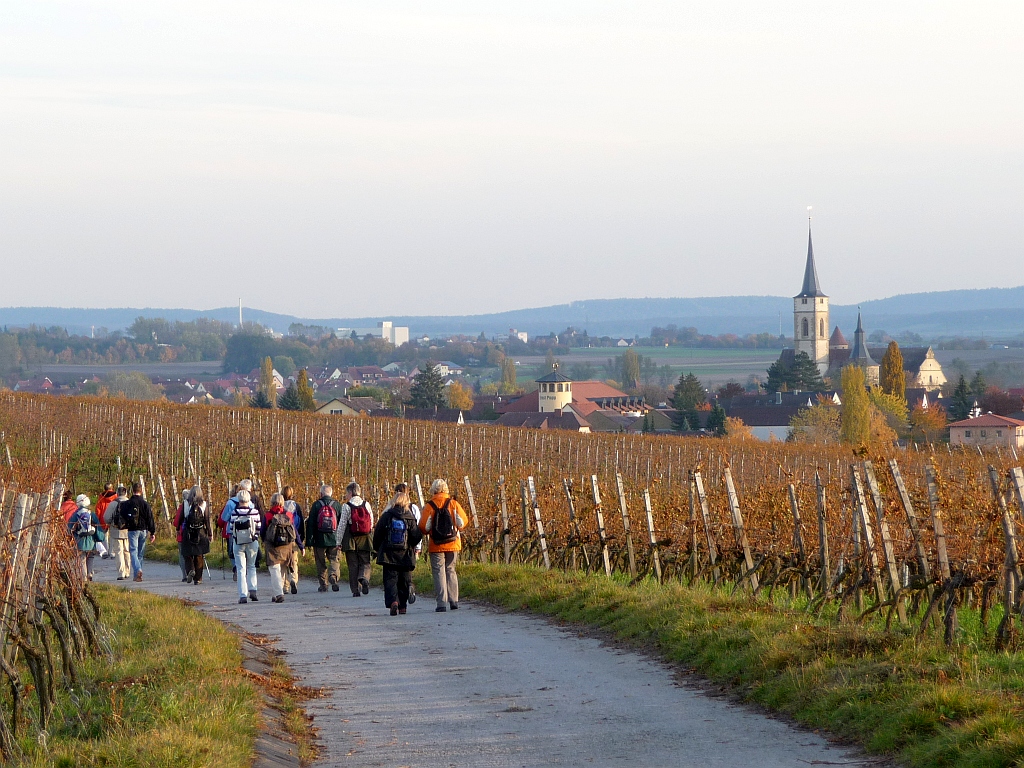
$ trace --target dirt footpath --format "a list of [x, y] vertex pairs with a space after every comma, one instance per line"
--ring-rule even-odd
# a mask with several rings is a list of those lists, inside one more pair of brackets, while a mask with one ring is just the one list
[[[285, 604], [270, 603], [269, 580], [260, 574], [260, 602], [238, 605], [235, 584], [216, 570], [200, 588], [181, 583], [178, 567], [147, 562], [142, 587], [155, 592], [203, 601], [209, 613], [251, 631], [276, 637], [288, 663], [305, 685], [331, 689], [332, 695], [308, 703], [325, 748], [322, 766], [525, 766], [753, 766], [862, 765], [875, 762], [787, 724], [676, 683], [671, 670], [636, 653], [619, 650], [530, 616], [500, 613], [466, 600], [459, 611], [436, 614], [431, 596], [423, 595], [406, 616], [389, 617], [379, 589], [356, 600], [346, 590], [320, 594], [312, 582], [303, 583], [297, 596], [286, 596]], [[104, 561], [98, 569], [98, 580], [114, 581], [114, 566]]]

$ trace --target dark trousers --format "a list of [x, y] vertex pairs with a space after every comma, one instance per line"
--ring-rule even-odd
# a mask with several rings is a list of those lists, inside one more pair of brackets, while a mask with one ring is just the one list
[[397, 601], [401, 609], [405, 609], [408, 603], [408, 599], [412, 582], [412, 571], [401, 571], [383, 565], [383, 581], [385, 606], [390, 608], [393, 603]]
[[201, 583], [204, 574], [205, 566], [205, 559], [203, 555], [197, 556], [182, 556], [188, 569], [194, 572], [194, 578], [196, 584]]
[[358, 550], [345, 552], [348, 569], [350, 589], [354, 595], [360, 594], [360, 590], [359, 579], [365, 579], [369, 581], [371, 571], [371, 559], [372, 553], [368, 551], [361, 551]]
[[[329, 581], [332, 585], [338, 582], [340, 577], [340, 570], [338, 554], [338, 547], [314, 547], [313, 548], [319, 583], [319, 587], [326, 587]], [[330, 567], [328, 574], [328, 562]]]

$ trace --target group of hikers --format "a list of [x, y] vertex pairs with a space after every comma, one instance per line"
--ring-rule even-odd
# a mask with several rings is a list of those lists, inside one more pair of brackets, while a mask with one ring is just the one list
[[[264, 504], [250, 479], [239, 481], [219, 516], [211, 516], [200, 484], [184, 492], [172, 522], [177, 538], [182, 582], [201, 585], [216, 527], [225, 542], [241, 604], [258, 601], [257, 568], [265, 556], [271, 584], [271, 602], [284, 602], [286, 592], [298, 594], [299, 563], [308, 548], [313, 549], [319, 592], [340, 591], [340, 553], [344, 551], [352, 597], [368, 595], [373, 560], [382, 567], [385, 606], [392, 616], [404, 614], [417, 597], [411, 579], [425, 538], [432, 572], [437, 612], [458, 609], [459, 594], [456, 562], [462, 547], [461, 534], [469, 519], [443, 479], [432, 482], [429, 500], [422, 510], [412, 502], [407, 484], [399, 482], [388, 507], [375, 522], [371, 504], [363, 498], [359, 483], [347, 484], [342, 502], [335, 499], [333, 486], [324, 483], [306, 515], [295, 499], [292, 486], [285, 486]], [[89, 496], [66, 494], [61, 508], [74, 541], [85, 578], [92, 581], [95, 556], [114, 558], [118, 568], [118, 580], [143, 581], [142, 568], [146, 544], [155, 541], [155, 520], [141, 484], [134, 484], [130, 496], [126, 487], [107, 484], [93, 511]]]

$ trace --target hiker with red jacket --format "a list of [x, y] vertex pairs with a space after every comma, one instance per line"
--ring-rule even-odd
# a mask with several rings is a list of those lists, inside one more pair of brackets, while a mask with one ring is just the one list
[[340, 576], [338, 553], [338, 522], [342, 506], [332, 498], [333, 486], [325, 484], [320, 487], [320, 498], [311, 505], [305, 529], [305, 543], [313, 548], [319, 583], [318, 592], [327, 592], [329, 582], [333, 591], [340, 591], [338, 583]]
[[448, 482], [437, 478], [430, 487], [431, 498], [422, 511], [419, 528], [428, 538], [428, 548], [437, 605], [436, 612], [445, 612], [448, 607], [457, 611], [459, 594], [456, 567], [457, 556], [462, 547], [460, 531], [467, 525], [468, 519], [460, 504], [450, 497]]
[[104, 490], [97, 501], [95, 507], [95, 511], [100, 523], [101, 530], [108, 531], [109, 526], [105, 521], [105, 513], [107, 508], [111, 502], [117, 499], [117, 493], [113, 483], [108, 483], [104, 485]]
[[339, 530], [344, 531], [340, 547], [345, 553], [348, 568], [350, 588], [354, 597], [368, 594], [373, 550], [372, 533], [374, 528], [371, 505], [361, 497], [361, 489], [358, 483], [353, 482], [348, 485], [345, 492], [346, 502], [342, 506], [338, 522]]

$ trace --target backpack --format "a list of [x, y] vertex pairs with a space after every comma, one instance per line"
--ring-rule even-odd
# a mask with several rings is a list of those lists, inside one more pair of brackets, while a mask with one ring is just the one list
[[352, 506], [350, 501], [350, 506], [351, 510], [350, 515], [349, 528], [351, 535], [367, 535], [371, 533], [372, 529], [371, 517], [364, 502], [356, 506]]
[[91, 521], [91, 515], [88, 510], [81, 509], [75, 512], [71, 518], [71, 531], [76, 538], [90, 537], [94, 535], [96, 530]]
[[207, 526], [207, 520], [205, 512], [201, 507], [193, 507], [186, 519], [184, 531], [184, 538], [188, 543], [195, 544], [199, 544], [205, 533]]
[[317, 530], [322, 533], [334, 533], [337, 529], [337, 517], [333, 502], [327, 501], [323, 501], [317, 516]]
[[130, 530], [138, 528], [140, 517], [138, 508], [134, 496], [122, 502], [119, 502], [115, 513], [116, 521], [116, 526], [121, 529], [126, 529]]
[[231, 519], [234, 540], [235, 544], [242, 545], [247, 545], [256, 540], [253, 519], [250, 515], [252, 508], [237, 508]]
[[[430, 535], [433, 543], [440, 545], [452, 543], [458, 539], [458, 532], [451, 512], [449, 508], [451, 498], [445, 500], [444, 504], [439, 508], [435, 506], [435, 512], [433, 517]], [[432, 501], [430, 506], [434, 506]]]
[[270, 539], [273, 546], [279, 547], [294, 543], [296, 540], [296, 534], [294, 526], [290, 516], [286, 513], [279, 513], [273, 517], [270, 524], [271, 528], [271, 534]]
[[394, 514], [389, 521], [386, 532], [385, 547], [390, 550], [401, 551], [408, 549], [408, 535], [409, 533], [407, 521], [399, 514]]

